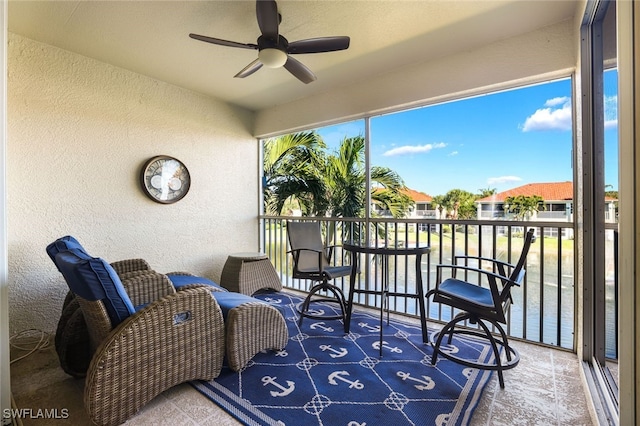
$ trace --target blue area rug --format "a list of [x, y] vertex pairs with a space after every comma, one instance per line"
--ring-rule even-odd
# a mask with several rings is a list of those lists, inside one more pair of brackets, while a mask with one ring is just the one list
[[[349, 334], [345, 336], [342, 321], [304, 319], [301, 327], [297, 325], [298, 316], [296, 307], [303, 299], [285, 292], [255, 296], [282, 308], [288, 326], [290, 338], [285, 350], [260, 353], [242, 371], [235, 373], [225, 366], [219, 377], [210, 382], [198, 381], [190, 383], [199, 391], [246, 425], [334, 425], [357, 426], [396, 425], [463, 425], [468, 423], [492, 372], [467, 368], [438, 356], [437, 366], [431, 366], [432, 347], [422, 343], [420, 326], [392, 319], [389, 325], [384, 323], [383, 356], [379, 357], [379, 316], [354, 310]], [[471, 359], [487, 362], [493, 356], [489, 346], [469, 338], [455, 339], [448, 349]], [[335, 304], [321, 304], [313, 308], [333, 313]]]

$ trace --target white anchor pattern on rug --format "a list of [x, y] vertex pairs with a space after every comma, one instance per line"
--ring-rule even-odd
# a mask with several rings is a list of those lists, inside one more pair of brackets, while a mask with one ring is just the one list
[[279, 391], [275, 391], [271, 390], [270, 392], [271, 396], [276, 397], [283, 397], [288, 395], [295, 390], [295, 382], [287, 380], [286, 383], [287, 387], [284, 386], [276, 382], [276, 377], [264, 376], [262, 380], [263, 385], [267, 386], [268, 385], [272, 385], [281, 390]]
[[334, 349], [331, 345], [320, 345], [319, 348], [322, 351], [328, 351], [333, 352], [328, 355], [333, 358], [340, 358], [345, 356], [348, 354], [348, 350], [345, 348]]
[[350, 375], [347, 371], [335, 371], [328, 376], [328, 380], [329, 384], [333, 385], [337, 385], [339, 384], [337, 380], [341, 381], [345, 383], [349, 384], [349, 388], [354, 388], [360, 390], [364, 389], [364, 384], [360, 383], [360, 381], [356, 379], [355, 381], [350, 380], [345, 377]]
[[313, 322], [310, 326], [311, 329], [314, 330], [321, 330], [329, 333], [334, 331], [334, 328], [325, 326], [324, 324], [326, 323], [322, 322]]
[[[383, 356], [379, 357], [380, 335], [379, 316], [359, 313], [352, 320], [352, 331], [345, 336], [341, 321], [307, 320], [299, 327], [295, 307], [300, 301], [294, 296], [281, 293], [262, 299], [282, 308], [289, 328], [290, 341], [286, 348], [278, 352], [268, 351], [258, 355], [224, 387], [219, 387], [222, 404], [236, 394], [235, 406], [253, 420], [244, 424], [263, 425], [334, 425], [363, 426], [379, 424], [413, 425], [436, 424], [464, 424], [464, 414], [477, 388], [470, 385], [480, 380], [484, 383], [489, 379], [477, 370], [458, 366], [451, 370], [451, 362], [440, 357], [435, 367], [431, 365], [432, 348], [427, 344], [423, 344], [419, 324], [407, 324], [396, 320], [384, 325]], [[455, 339], [444, 349], [452, 353], [473, 351], [486, 358], [487, 347], [473, 342], [464, 342], [464, 347]], [[210, 397], [224, 377], [208, 382], [206, 391], [196, 388]], [[332, 314], [333, 305], [320, 305], [317, 311]], [[254, 371], [263, 373], [256, 377]]]

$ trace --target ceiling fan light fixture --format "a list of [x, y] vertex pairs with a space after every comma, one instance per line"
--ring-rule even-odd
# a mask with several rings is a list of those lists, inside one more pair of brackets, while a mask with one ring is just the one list
[[284, 51], [274, 48], [266, 48], [258, 51], [258, 56], [261, 63], [265, 66], [271, 68], [278, 68], [282, 66], [286, 63], [287, 59], [287, 55]]
[[190, 33], [189, 37], [204, 42], [228, 47], [258, 50], [258, 58], [254, 60], [233, 77], [236, 78], [244, 78], [254, 73], [263, 67], [274, 68], [283, 67], [301, 82], [307, 84], [316, 80], [315, 74], [307, 67], [292, 55], [299, 54], [307, 54], [340, 51], [349, 48], [350, 38], [345, 36], [320, 37], [289, 42], [286, 38], [279, 33], [279, 25], [282, 19], [275, 0], [256, 0], [256, 16], [260, 32], [257, 43], [243, 43]]

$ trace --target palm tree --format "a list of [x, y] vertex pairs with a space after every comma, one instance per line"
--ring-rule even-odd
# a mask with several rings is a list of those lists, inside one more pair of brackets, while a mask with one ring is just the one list
[[445, 199], [444, 195], [438, 195], [432, 197], [432, 205], [436, 207], [438, 207], [437, 208], [439, 212], [438, 219], [442, 219], [443, 217], [442, 213], [445, 208], [446, 208], [444, 204], [445, 203]]
[[[265, 183], [264, 187], [265, 203], [270, 213], [280, 214], [286, 200], [291, 199], [297, 200], [304, 215], [311, 216], [352, 217], [363, 217], [366, 203], [366, 178], [364, 160], [364, 140], [362, 136], [344, 138], [337, 152], [332, 154], [325, 154], [326, 146], [316, 132], [306, 132], [287, 135], [265, 141], [264, 168]], [[375, 187], [370, 194], [373, 202], [392, 212], [394, 217], [403, 217], [414, 203], [409, 196], [401, 192], [405, 185], [399, 174], [387, 168], [373, 166], [371, 170], [371, 179]]]
[[542, 196], [534, 195], [529, 196], [519, 195], [517, 196], [506, 197], [504, 204], [504, 208], [510, 213], [514, 213], [516, 220], [524, 220], [536, 213], [541, 209], [544, 210], [543, 200]]
[[315, 214], [315, 204], [323, 198], [324, 188], [322, 179], [318, 174], [317, 163], [322, 160], [317, 156], [319, 152], [327, 147], [316, 132], [301, 132], [267, 140], [264, 144], [263, 179], [263, 190], [266, 212], [272, 214], [281, 214], [283, 207], [287, 202], [298, 206], [304, 214]]
[[475, 195], [467, 191], [459, 189], [454, 189], [447, 192], [440, 200], [447, 213], [447, 218], [456, 219], [470, 219], [476, 217], [476, 211], [474, 202], [476, 198]]
[[485, 198], [496, 194], [497, 192], [496, 188], [492, 188], [488, 187], [487, 188], [483, 188], [479, 189], [479, 193], [477, 197], [479, 199]]

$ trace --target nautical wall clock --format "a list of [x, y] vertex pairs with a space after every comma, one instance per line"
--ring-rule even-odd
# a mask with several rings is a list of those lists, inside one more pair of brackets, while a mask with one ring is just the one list
[[180, 161], [172, 157], [161, 155], [149, 159], [144, 165], [141, 172], [141, 182], [143, 190], [152, 200], [159, 203], [168, 204], [176, 202], [183, 198], [187, 193], [190, 187], [190, 175], [185, 165]]

